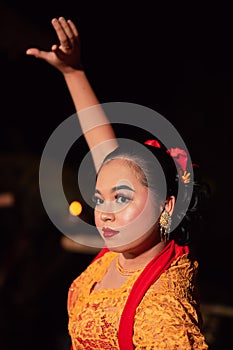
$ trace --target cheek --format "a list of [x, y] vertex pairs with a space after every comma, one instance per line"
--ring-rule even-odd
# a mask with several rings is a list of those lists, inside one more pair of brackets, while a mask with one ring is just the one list
[[118, 213], [117, 220], [119, 225], [126, 226], [126, 225], [130, 226], [134, 225], [134, 230], [136, 225], [139, 225], [142, 229], [142, 225], [153, 217], [154, 218], [156, 214], [156, 207], [152, 201], [150, 197], [148, 199], [147, 193], [129, 204], [122, 212]]
[[95, 224], [97, 227], [100, 226], [100, 213], [96, 210], [94, 210], [94, 218]]
[[[121, 223], [122, 225], [127, 224], [133, 221], [137, 218], [138, 215], [140, 215], [142, 209], [136, 205], [132, 205], [132, 204], [125, 207], [114, 213], [115, 218], [114, 218], [120, 226]], [[94, 211], [94, 217], [96, 227], [101, 226], [102, 222], [101, 217], [101, 212], [97, 210]]]
[[138, 204], [132, 204], [128, 206], [125, 209], [118, 213], [118, 220], [119, 224], [121, 223], [122, 225], [129, 224], [135, 220], [140, 214], [142, 210], [142, 207], [137, 205]]
[[139, 201], [137, 202], [133, 205], [128, 207], [122, 215], [122, 224], [128, 225], [129, 228], [134, 230], [136, 231], [140, 230], [144, 232], [145, 231], [146, 231], [153, 226], [158, 220], [160, 213], [160, 208], [155, 202], [152, 196], [150, 194], [148, 199], [147, 195]]
[[124, 245], [129, 244], [140, 239], [144, 239], [153, 232], [155, 236], [159, 233], [157, 224], [159, 212], [157, 207], [154, 206], [151, 202], [147, 202], [144, 206], [140, 206], [135, 208], [130, 207], [124, 212], [120, 218], [118, 216], [118, 222], [120, 230], [121, 235], [120, 236], [120, 242], [115, 242], [120, 245]]

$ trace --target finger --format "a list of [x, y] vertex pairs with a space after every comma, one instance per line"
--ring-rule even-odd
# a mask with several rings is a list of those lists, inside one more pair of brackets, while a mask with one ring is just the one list
[[31, 48], [27, 50], [26, 53], [27, 55], [31, 55], [37, 58], [39, 58], [43, 59], [48, 60], [49, 54], [51, 53], [44, 51], [40, 50], [36, 48]]
[[60, 17], [59, 20], [59, 22], [64, 32], [68, 37], [71, 41], [74, 37], [74, 34], [71, 28], [68, 23], [65, 19], [64, 17]]
[[61, 46], [65, 47], [63, 48], [69, 47], [69, 39], [67, 35], [64, 31], [62, 27], [60, 22], [55, 18], [53, 19], [52, 20], [52, 24], [56, 32], [61, 45]]
[[76, 38], [78, 35], [78, 31], [74, 23], [70, 20], [67, 21], [72, 31]]
[[63, 52], [64, 51], [60, 49], [57, 45], [53, 45], [52, 48], [53, 54], [54, 52], [58, 59], [60, 59], [62, 62], [66, 56], [67, 55]]
[[51, 49], [52, 51], [56, 51], [58, 49], [58, 45], [54, 44], [55, 45], [52, 45]]
[[27, 49], [26, 52], [27, 55], [32, 55], [36, 57], [39, 57], [40, 55], [40, 50], [39, 50], [36, 48], [29, 48], [31, 49]]

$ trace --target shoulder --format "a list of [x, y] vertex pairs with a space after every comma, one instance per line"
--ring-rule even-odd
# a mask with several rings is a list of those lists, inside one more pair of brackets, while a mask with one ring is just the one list
[[188, 255], [183, 255], [173, 262], [172, 264], [147, 291], [138, 307], [139, 312], [141, 307], [142, 309], [147, 310], [149, 305], [153, 305], [149, 310], [157, 315], [161, 313], [162, 318], [166, 313], [175, 318], [179, 317], [184, 318], [184, 313], [192, 314], [198, 322], [198, 293], [196, 281], [196, 278], [198, 263], [189, 259]]
[[[77, 286], [77, 284], [79, 284], [81, 280], [91, 278], [89, 279], [93, 279], [93, 277], [98, 278], [99, 274], [103, 270], [109, 266], [111, 262], [117, 254], [118, 253], [110, 252], [112, 251], [107, 251], [102, 255], [97, 255], [94, 259], [80, 275], [75, 278], [70, 287], [70, 289]], [[94, 271], [98, 275], [93, 275]]]
[[164, 344], [164, 349], [167, 349], [167, 341], [173, 349], [178, 343], [182, 349], [190, 349], [190, 344], [193, 344], [192, 349], [207, 349], [204, 338], [200, 331], [200, 319], [199, 305], [194, 292], [195, 287], [194, 278], [198, 266], [197, 262], [189, 259], [186, 254], [173, 262], [169, 269], [163, 273], [160, 277], [147, 291], [137, 308], [135, 317], [134, 334], [134, 340], [135, 344], [141, 344], [141, 338], [145, 339], [145, 345], [153, 344], [154, 348], [158, 347], [162, 349], [161, 344]]
[[189, 297], [194, 293], [196, 297], [196, 283], [198, 268], [198, 262], [189, 258], [188, 254], [184, 254], [186, 255], [181, 256], [173, 262], [169, 268], [162, 274], [158, 280], [152, 287], [156, 291], [159, 285], [162, 290], [163, 290], [178, 297]]
[[72, 282], [69, 288], [68, 293], [68, 301], [67, 299], [68, 306], [68, 310], [71, 310], [76, 303], [77, 299], [90, 292], [90, 288], [92, 287], [93, 283], [98, 281], [102, 278], [110, 264], [116, 255], [117, 254], [109, 251], [102, 255], [96, 259], [76, 278]]

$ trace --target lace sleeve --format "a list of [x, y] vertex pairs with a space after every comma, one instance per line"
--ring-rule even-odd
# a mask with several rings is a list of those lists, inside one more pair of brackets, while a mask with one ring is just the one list
[[[76, 303], [78, 297], [79, 291], [78, 293], [77, 283], [77, 279], [75, 279], [72, 283], [68, 291], [67, 304], [68, 315], [71, 316], [72, 310]], [[80, 278], [79, 276], [78, 280]]]
[[145, 297], [137, 309], [136, 315], [133, 340], [136, 350], [143, 349], [147, 350], [152, 349], [169, 350], [173, 349], [194, 350], [204, 350], [208, 349], [203, 336], [200, 331], [198, 324], [198, 317], [192, 305], [184, 299], [178, 300], [175, 296], [169, 295], [169, 290], [167, 294], [152, 293]]

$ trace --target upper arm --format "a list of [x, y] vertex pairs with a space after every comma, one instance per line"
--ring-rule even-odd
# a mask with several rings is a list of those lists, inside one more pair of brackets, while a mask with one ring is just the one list
[[183, 303], [168, 294], [169, 295], [154, 295], [141, 303], [137, 309], [135, 320], [133, 341], [134, 340], [135, 349], [153, 349], [168, 350], [175, 349], [192, 350], [196, 349], [201, 350], [208, 349], [203, 336], [200, 331], [197, 321], [194, 316], [195, 314], [192, 305]]
[[72, 310], [75, 305], [78, 298], [78, 293], [79, 295], [78, 289], [76, 284], [76, 280], [74, 280], [71, 285], [68, 291], [67, 304], [67, 308], [69, 316], [71, 316]]

